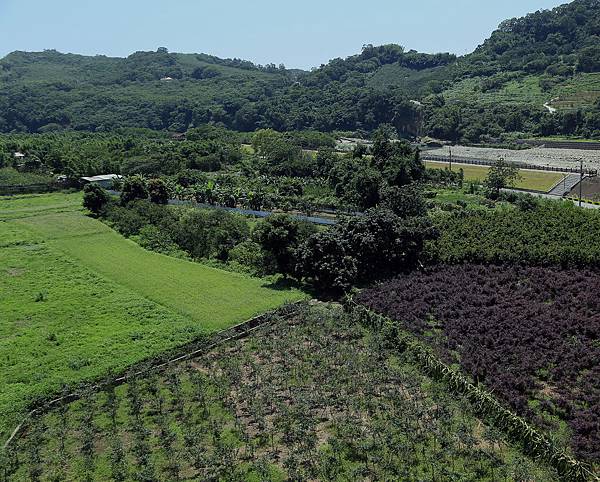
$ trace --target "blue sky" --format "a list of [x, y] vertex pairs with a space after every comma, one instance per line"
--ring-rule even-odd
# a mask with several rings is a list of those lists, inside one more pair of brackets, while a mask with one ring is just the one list
[[363, 44], [395, 43], [424, 52], [449, 51], [458, 54], [470, 53], [503, 20], [541, 9], [550, 8], [566, 2], [546, 0], [367, 0], [297, 0], [293, 2], [281, 0], [0, 0], [0, 57], [14, 50], [35, 51], [52, 48], [64, 52], [126, 56], [137, 50], [153, 50], [162, 45], [175, 52], [202, 52], [224, 57], [239, 57], [259, 63], [285, 63], [286, 67], [308, 68], [319, 65], [335, 57], [343, 57], [359, 52]]

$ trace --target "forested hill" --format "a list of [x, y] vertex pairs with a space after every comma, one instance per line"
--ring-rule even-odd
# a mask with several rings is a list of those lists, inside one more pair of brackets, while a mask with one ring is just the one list
[[503, 22], [473, 53], [457, 59], [453, 54], [423, 54], [394, 45], [365, 46], [359, 54], [343, 59], [335, 59], [308, 73], [273, 65], [261, 66], [238, 59], [222, 59], [204, 54], [176, 54], [161, 48], [154, 52], [137, 52], [126, 58], [91, 57], [48, 51], [37, 53], [14, 52], [0, 61], [0, 131], [42, 132], [65, 129], [109, 131], [119, 127], [142, 127], [179, 132], [210, 121], [243, 131], [269, 126], [279, 130], [370, 131], [382, 123], [393, 124], [401, 135], [426, 135], [456, 141], [479, 142], [509, 136], [562, 134], [600, 137], [600, 0], [576, 0], [569, 4]]
[[143, 127], [181, 131], [192, 125], [197, 125], [211, 121], [234, 125], [236, 113], [244, 104], [272, 96], [275, 91], [290, 84], [298, 73], [271, 65], [261, 67], [240, 59], [226, 60], [203, 54], [174, 54], [160, 48], [155, 52], [137, 52], [126, 58], [92, 57], [61, 53], [51, 50], [30, 53], [13, 52], [0, 61], [0, 131], [19, 131], [42, 132], [67, 127], [79, 130], [106, 131], [118, 127]]

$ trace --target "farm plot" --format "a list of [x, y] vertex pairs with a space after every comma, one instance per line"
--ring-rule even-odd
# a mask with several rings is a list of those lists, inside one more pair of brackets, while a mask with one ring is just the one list
[[[462, 146], [452, 146], [452, 156], [479, 160], [496, 161], [501, 157], [510, 162], [517, 162], [540, 166], [550, 166], [558, 169], [563, 168], [570, 168], [579, 169], [579, 160], [583, 159], [584, 167], [596, 169], [600, 168], [600, 151], [573, 149], [545, 148], [536, 148], [516, 150], [497, 148], [471, 147]], [[448, 146], [428, 151], [427, 154], [449, 157], [449, 151]]]
[[84, 216], [80, 213], [61, 213], [18, 220], [34, 231], [47, 238], [48, 242], [79, 262], [107, 278], [139, 293], [149, 299], [200, 323], [205, 330], [219, 329], [229, 325], [234, 321], [241, 321], [282, 303], [300, 298], [302, 294], [298, 291], [269, 289], [264, 281], [235, 273], [226, 272], [189, 261], [177, 259], [145, 250], [132, 241], [126, 239], [99, 221]]
[[[51, 195], [0, 199], [0, 212], [14, 219], [0, 221], [0, 440], [5, 439], [33, 400], [56, 393], [63, 387], [102, 377], [109, 370], [122, 370], [132, 364], [241, 321], [302, 296], [300, 292], [277, 290], [264, 286], [264, 281], [222, 271], [148, 252], [115, 233], [101, 223], [72, 210], [80, 208], [70, 204], [70, 195]], [[47, 213], [51, 206], [68, 212]], [[41, 215], [35, 215], [35, 208], [41, 209]]]
[[82, 196], [81, 192], [69, 193], [60, 192], [51, 194], [35, 195], [0, 196], [0, 220], [6, 220], [20, 218], [30, 216], [36, 216], [45, 213], [82, 211]]
[[521, 414], [550, 430], [581, 458], [596, 464], [600, 462], [600, 305], [597, 295], [600, 284], [600, 274], [591, 271], [538, 268], [464, 265], [438, 268], [429, 272], [407, 275], [361, 292], [357, 300], [376, 311], [401, 321], [406, 328], [432, 344], [447, 363], [456, 363], [477, 382], [481, 382]]
[[[563, 174], [554, 172], [525, 169], [519, 169], [519, 174], [520, 178], [515, 181], [514, 187], [520, 189], [546, 192], [552, 189], [557, 183], [563, 179]], [[488, 173], [490, 167], [476, 165], [453, 163], [452, 168], [453, 171], [463, 170], [464, 174], [465, 181], [476, 181], [480, 182], [484, 180]], [[430, 169], [447, 169], [450, 165], [444, 162], [430, 161], [424, 161], [426, 167]]]
[[35, 420], [5, 459], [10, 471], [9, 480], [22, 480], [34, 474], [44, 480], [323, 480], [556, 480], [556, 476], [509, 446], [471, 414], [465, 401], [450, 395], [375, 335], [358, 325], [340, 309], [330, 305], [304, 306], [290, 319], [274, 319], [245, 339], [229, 342], [198, 358], [144, 378], [131, 378], [127, 384], [87, 396]]

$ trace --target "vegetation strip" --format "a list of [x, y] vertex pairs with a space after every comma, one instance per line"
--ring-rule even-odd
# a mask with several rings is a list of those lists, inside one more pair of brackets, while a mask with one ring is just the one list
[[165, 353], [152, 359], [140, 362], [131, 367], [124, 373], [114, 378], [83, 387], [72, 393], [41, 402], [26, 415], [13, 431], [2, 447], [6, 450], [21, 434], [28, 420], [33, 417], [41, 415], [51, 410], [59, 404], [72, 402], [91, 392], [102, 390], [108, 386], [117, 386], [126, 382], [131, 378], [145, 375], [154, 372], [158, 372], [173, 364], [198, 356], [212, 349], [229, 341], [246, 337], [253, 331], [271, 321], [275, 312], [284, 318], [293, 316], [297, 309], [298, 301], [284, 307], [273, 310], [223, 330], [211, 336], [209, 340], [194, 341], [168, 353], [169, 358], [165, 361]]
[[346, 309], [368, 326], [387, 332], [387, 338], [401, 350], [407, 350], [413, 353], [423, 368], [435, 379], [446, 382], [453, 391], [466, 395], [473, 404], [476, 412], [492, 421], [494, 425], [501, 429], [513, 440], [519, 443], [528, 452], [535, 456], [544, 460], [570, 480], [575, 481], [600, 480], [586, 465], [557, 448], [553, 442], [512, 411], [505, 408], [500, 403], [492, 394], [470, 382], [466, 377], [444, 363], [426, 347], [413, 336], [401, 329], [398, 322], [372, 311], [348, 297], [345, 301]]

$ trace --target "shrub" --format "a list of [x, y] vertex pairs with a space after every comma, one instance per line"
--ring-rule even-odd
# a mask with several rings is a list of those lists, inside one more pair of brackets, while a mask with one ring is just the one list
[[145, 180], [142, 176], [138, 175], [134, 175], [129, 177], [124, 180], [121, 193], [121, 200], [122, 204], [126, 204], [131, 201], [141, 199], [148, 199], [148, 190], [147, 185]]
[[242, 217], [233, 215], [225, 211], [219, 210], [210, 210], [190, 209], [185, 211], [180, 220], [173, 229], [173, 238], [177, 244], [195, 259], [214, 257], [223, 261], [227, 261], [229, 250], [249, 237], [249, 228], [247, 223]]
[[104, 210], [110, 199], [108, 193], [103, 188], [96, 184], [91, 183], [84, 186], [83, 206], [95, 215], [100, 214]]
[[276, 271], [276, 265], [274, 260], [269, 254], [262, 250], [261, 246], [257, 243], [251, 240], [245, 240], [233, 247], [229, 252], [228, 263], [234, 266], [239, 266], [241, 271], [258, 276], [262, 276]]
[[186, 258], [187, 256], [185, 252], [179, 249], [178, 245], [174, 242], [168, 233], [154, 225], [147, 225], [140, 229], [136, 242], [141, 246], [146, 249], [179, 258]]
[[147, 223], [137, 212], [122, 206], [115, 204], [110, 204], [107, 208], [105, 214], [105, 218], [111, 226], [122, 234], [127, 237], [138, 234], [139, 232]]
[[167, 187], [165, 183], [162, 179], [156, 178], [148, 181], [148, 190], [151, 202], [158, 204], [168, 204], [169, 194]]

